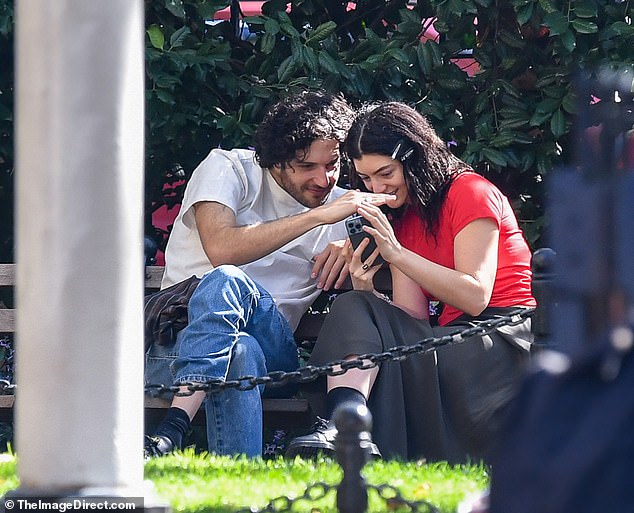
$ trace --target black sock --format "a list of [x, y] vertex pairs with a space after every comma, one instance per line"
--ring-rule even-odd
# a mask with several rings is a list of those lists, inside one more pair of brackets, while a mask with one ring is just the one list
[[353, 402], [351, 403], [366, 405], [366, 398], [361, 392], [355, 389], [347, 387], [337, 387], [330, 390], [327, 394], [326, 401], [328, 419], [332, 418], [333, 413], [337, 407], [345, 402]]
[[170, 407], [167, 412], [166, 416], [161, 422], [155, 431], [155, 435], [167, 437], [172, 441], [175, 449], [182, 449], [184, 439], [190, 428], [191, 422], [186, 412], [180, 408], [174, 407]]

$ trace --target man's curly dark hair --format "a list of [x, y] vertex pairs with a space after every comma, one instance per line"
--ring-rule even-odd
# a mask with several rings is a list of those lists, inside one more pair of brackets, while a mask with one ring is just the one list
[[343, 142], [353, 118], [353, 111], [343, 98], [323, 91], [305, 91], [287, 96], [271, 107], [256, 130], [254, 141], [257, 162], [264, 168], [270, 168], [279, 165], [284, 168], [292, 160], [297, 157], [297, 152], [306, 152], [314, 141], [321, 139], [333, 139]]

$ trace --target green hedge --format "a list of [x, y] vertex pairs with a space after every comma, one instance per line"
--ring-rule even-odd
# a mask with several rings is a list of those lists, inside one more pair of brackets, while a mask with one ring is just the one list
[[[353, 104], [369, 100], [394, 99], [408, 102], [428, 116], [443, 138], [454, 143], [456, 153], [501, 187], [511, 198], [533, 247], [543, 244], [544, 180], [554, 168], [573, 162], [573, 126], [579, 102], [571, 84], [579, 71], [591, 71], [600, 65], [634, 66], [634, 8], [629, 1], [611, 0], [422, 0], [412, 6], [405, 0], [359, 0], [354, 10], [346, 10], [347, 2], [304, 0], [287, 4], [281, 0], [264, 2], [262, 15], [245, 19], [253, 35], [247, 41], [237, 36], [236, 23], [206, 24], [230, 0], [146, 0], [146, 162], [148, 206], [157, 195], [166, 173], [180, 167], [188, 175], [212, 147], [248, 146], [254, 129], [268, 104], [287, 91], [308, 86], [342, 92]], [[12, 2], [0, 0], [0, 234], [0, 260], [11, 258], [10, 209], [13, 162], [12, 147]], [[454, 61], [470, 49], [481, 71], [470, 77]], [[440, 41], [421, 41], [426, 22], [435, 15]]]

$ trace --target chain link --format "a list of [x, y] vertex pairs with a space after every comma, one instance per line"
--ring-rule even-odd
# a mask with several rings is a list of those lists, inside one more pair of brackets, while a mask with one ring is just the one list
[[[452, 343], [460, 343], [474, 336], [484, 336], [502, 327], [520, 324], [533, 315], [535, 310], [523, 308], [504, 316], [493, 319], [480, 321], [461, 331], [457, 331], [438, 337], [429, 337], [408, 346], [398, 346], [381, 353], [367, 353], [352, 359], [335, 361], [319, 366], [305, 366], [291, 372], [277, 371], [270, 372], [263, 376], [243, 376], [233, 380], [212, 379], [204, 382], [188, 382], [177, 385], [151, 384], [145, 385], [145, 393], [153, 397], [164, 395], [190, 396], [197, 391], [202, 391], [215, 393], [228, 389], [235, 389], [241, 391], [250, 390], [260, 385], [281, 386], [290, 383], [304, 383], [313, 381], [324, 375], [335, 376], [341, 375], [351, 369], [367, 370], [387, 361], [400, 361], [416, 354], [423, 354]], [[0, 394], [14, 393], [17, 386], [7, 380], [0, 379]]]
[[[324, 498], [329, 492], [337, 490], [337, 486], [328, 484], [323, 482], [318, 482], [307, 487], [303, 495], [295, 498], [284, 496], [280, 496], [270, 500], [268, 504], [261, 509], [254, 507], [239, 510], [235, 513], [284, 513], [291, 512], [294, 506], [300, 501], [315, 502]], [[397, 488], [391, 485], [384, 484], [378, 485], [367, 484], [366, 489], [375, 491], [380, 498], [384, 500], [389, 511], [395, 510], [405, 506], [413, 513], [440, 513], [439, 509], [429, 502], [424, 500], [416, 501], [405, 499]]]
[[235, 513], [277, 513], [290, 512], [295, 504], [301, 501], [314, 502], [323, 498], [330, 492], [337, 489], [337, 486], [322, 482], [318, 482], [307, 487], [302, 496], [294, 498], [284, 496], [280, 496], [273, 499], [262, 509], [254, 507], [239, 510]]
[[231, 380], [225, 381], [218, 379], [214, 379], [203, 382], [187, 382], [177, 385], [149, 384], [145, 386], [145, 392], [153, 397], [165, 394], [173, 394], [179, 396], [188, 396], [197, 391], [202, 391], [215, 393], [228, 389], [235, 389], [241, 391], [250, 390], [260, 385], [279, 386], [284, 385], [290, 382], [297, 383], [311, 382], [324, 375], [335, 376], [341, 375], [351, 369], [369, 369], [387, 361], [400, 361], [416, 354], [422, 354], [433, 351], [443, 346], [454, 343], [460, 343], [474, 336], [484, 336], [504, 326], [513, 326], [521, 323], [534, 314], [535, 309], [522, 308], [507, 315], [492, 319], [474, 322], [473, 326], [437, 337], [429, 337], [407, 346], [398, 346], [381, 353], [367, 353], [348, 360], [338, 360], [319, 366], [307, 365], [296, 370], [288, 372], [280, 371], [272, 371], [261, 377], [251, 376], [244, 376]]
[[404, 498], [398, 489], [391, 485], [384, 484], [382, 485], [374, 485], [368, 484], [367, 489], [376, 491], [379, 496], [385, 501], [389, 511], [393, 511], [402, 506], [407, 506], [412, 512], [431, 513], [441, 513], [434, 505], [429, 502], [424, 500], [416, 501], [411, 501]]

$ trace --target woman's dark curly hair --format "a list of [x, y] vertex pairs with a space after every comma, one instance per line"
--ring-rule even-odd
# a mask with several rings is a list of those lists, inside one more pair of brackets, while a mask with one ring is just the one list
[[335, 96], [322, 91], [304, 91], [285, 98], [272, 106], [255, 132], [254, 143], [257, 161], [264, 168], [270, 168], [278, 165], [284, 167], [297, 156], [297, 152], [306, 152], [314, 141], [321, 139], [334, 139], [340, 142], [344, 140], [354, 115], [352, 110], [341, 96]]
[[[423, 221], [428, 233], [435, 237], [438, 227], [440, 212], [450, 186], [456, 175], [471, 168], [451, 153], [447, 145], [438, 135], [424, 116], [408, 105], [398, 102], [386, 102], [377, 104], [366, 105], [360, 110], [353, 122], [343, 146], [344, 151], [349, 159], [358, 159], [365, 154], [376, 154], [388, 156], [399, 160], [403, 163], [404, 176], [412, 206]], [[355, 171], [351, 175], [351, 185], [356, 188], [366, 189]], [[397, 218], [405, 209], [391, 213]]]

